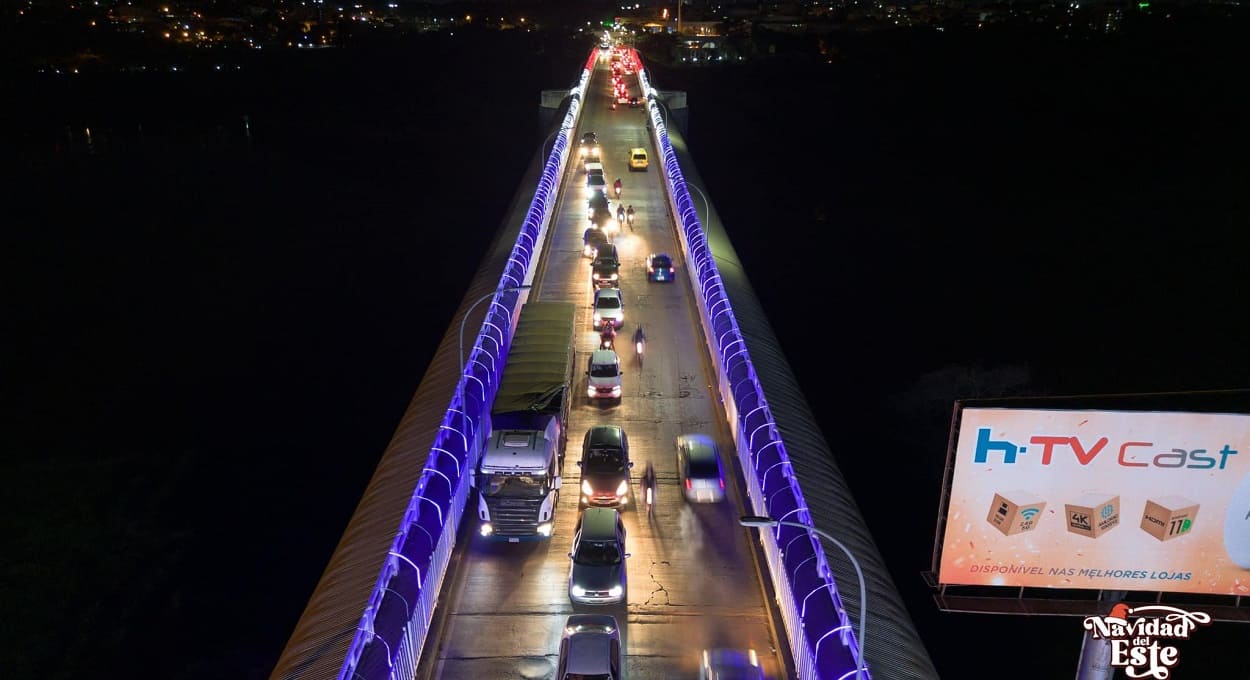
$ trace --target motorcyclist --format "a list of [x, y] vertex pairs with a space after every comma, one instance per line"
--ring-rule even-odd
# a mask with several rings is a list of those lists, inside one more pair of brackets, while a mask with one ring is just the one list
[[632, 227], [634, 222], [634, 218], [635, 212], [634, 208], [631, 203], [626, 211], [627, 219], [628, 224]]
[[622, 183], [619, 177], [615, 179], [614, 184], [613, 185], [616, 197], [620, 197], [622, 190]]
[[624, 223], [626, 215], [624, 206], [618, 204], [617, 213], [617, 219], [619, 223]]
[[600, 334], [601, 341], [600, 346], [601, 349], [613, 349], [616, 332], [614, 324], [609, 322], [604, 324]]
[[647, 461], [640, 481], [642, 488], [645, 503], [646, 501], [646, 494], [649, 489], [651, 493], [651, 504], [654, 504], [656, 497], [656, 474], [651, 462]]
[[641, 324], [639, 324], [636, 329], [635, 333], [633, 335], [633, 342], [638, 353], [641, 354], [646, 341], [646, 338]]

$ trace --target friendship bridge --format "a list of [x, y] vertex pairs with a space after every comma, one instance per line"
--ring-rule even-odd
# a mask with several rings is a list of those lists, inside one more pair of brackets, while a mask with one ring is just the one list
[[[697, 678], [702, 649], [755, 649], [768, 677], [837, 680], [856, 677], [862, 655], [865, 679], [937, 678], [937, 674], [795, 380], [698, 175], [681, 133], [668, 127], [670, 108], [684, 107], [684, 95], [656, 91], [643, 67], [626, 79], [643, 97], [643, 108], [612, 107], [607, 52], [593, 49], [574, 88], [559, 95], [562, 118], [537, 155], [270, 678], [274, 679], [409, 680], [416, 678], [553, 678], [564, 621], [570, 613], [612, 613], [620, 624], [624, 678]], [[587, 403], [584, 379], [571, 387], [568, 458], [575, 457], [582, 433], [596, 424], [620, 424], [630, 436], [633, 461], [653, 463], [660, 479], [654, 517], [630, 507], [624, 510], [629, 586], [626, 603], [616, 607], [575, 606], [568, 598], [568, 552], [578, 513], [579, 470], [567, 464], [551, 539], [518, 544], [483, 540], [475, 532], [476, 500], [470, 482], [487, 433], [481, 425], [491, 408], [520, 308], [527, 300], [574, 301], [578, 309], [577, 360], [583, 367], [599, 336], [591, 328], [589, 267], [581, 252], [587, 197], [575, 147], [583, 131], [598, 132], [606, 175], [624, 179], [621, 202], [635, 206], [638, 223], [615, 238], [622, 260], [620, 285], [625, 303], [625, 338], [637, 323], [645, 326], [650, 350], [643, 359], [623, 351], [623, 399], [608, 406]], [[727, 502], [709, 506], [687, 506], [678, 485], [673, 439], [689, 431], [710, 434], [719, 444], [726, 473]], [[817, 533], [791, 525], [754, 529], [740, 527], [739, 515], [758, 515], [814, 526], [846, 546], [857, 558], [866, 581], [866, 631], [859, 631], [860, 595], [856, 571], [840, 550], [827, 557]], [[667, 284], [647, 281], [645, 258], [652, 252], [669, 252], [682, 276]], [[651, 163], [644, 172], [628, 172], [627, 155], [633, 147], [647, 148]], [[461, 337], [461, 329], [474, 329], [472, 345]]]

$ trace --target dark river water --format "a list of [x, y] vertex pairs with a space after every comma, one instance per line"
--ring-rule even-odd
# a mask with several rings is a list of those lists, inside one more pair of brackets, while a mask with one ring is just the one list
[[[263, 678], [271, 671], [540, 141], [539, 90], [573, 85], [586, 48], [552, 36], [434, 37], [404, 48], [275, 57], [235, 72], [18, 80], [21, 105], [6, 113], [11, 145], [1, 372], [5, 415], [3, 596], [5, 677]], [[1001, 34], [903, 33], [844, 36], [834, 64], [765, 61], [724, 69], [651, 71], [658, 87], [689, 92], [689, 142], [707, 186], [936, 664], [945, 677], [965, 677], [971, 650], [980, 668], [1017, 679], [1071, 677], [1080, 644], [1080, 621], [938, 613], [919, 573], [928, 568], [952, 402], [960, 397], [1145, 392], [1245, 387], [1250, 366], [1246, 260], [1250, 139], [1244, 51], [1223, 32], [1179, 31], [1072, 41]], [[1245, 628], [1221, 623], [1184, 646], [1176, 677], [1209, 678], [1223, 672], [1222, 650], [1246, 638]]]

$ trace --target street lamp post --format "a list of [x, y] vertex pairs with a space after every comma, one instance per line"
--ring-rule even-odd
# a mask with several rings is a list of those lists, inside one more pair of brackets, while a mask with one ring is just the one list
[[709, 220], [711, 219], [710, 210], [710, 203], [705, 193], [699, 187], [688, 182], [686, 182], [687, 188], [693, 189], [698, 192], [698, 193], [703, 200], [705, 207], [705, 218]]
[[661, 101], [658, 95], [654, 99], [657, 105], [661, 107], [664, 113], [664, 122], [666, 130], [667, 131], [669, 127], [669, 109], [665, 103]]
[[854, 555], [843, 543], [824, 531], [808, 524], [785, 520], [780, 520], [765, 516], [742, 516], [739, 523], [745, 527], [769, 528], [781, 525], [791, 526], [808, 530], [826, 539], [841, 549], [848, 557], [856, 572], [859, 581], [860, 595], [859, 627], [858, 638], [859, 654], [856, 663], [856, 680], [862, 680], [865, 669], [864, 657], [865, 653], [865, 636], [867, 603], [865, 582], [862, 570]]
[[[466, 461], [468, 456], [467, 411], [464, 401], [465, 368], [465, 359], [463, 349], [463, 335], [465, 324], [475, 306], [499, 293], [511, 291], [518, 291], [532, 288], [532, 284], [524, 284], [518, 286], [502, 287], [484, 294], [473, 302], [466, 311], [460, 323], [458, 339], [459, 343], [458, 357], [459, 363], [458, 394], [460, 401], [462, 428], [462, 435], [466, 440]], [[502, 337], [500, 346], [502, 350]]]
[[544, 163], [546, 158], [550, 153], [547, 149], [547, 143], [552, 140], [554, 136], [560, 132], [562, 128], [558, 127], [553, 131], [544, 139], [542, 149], [543, 147], [543, 153]]

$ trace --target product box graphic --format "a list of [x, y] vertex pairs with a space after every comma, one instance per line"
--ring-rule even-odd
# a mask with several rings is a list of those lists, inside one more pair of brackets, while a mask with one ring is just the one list
[[1032, 530], [1036, 527], [1046, 504], [1041, 498], [1026, 491], [1017, 490], [1007, 492], [995, 493], [986, 521], [998, 529], [1005, 535], [1012, 535]]
[[1192, 530], [1200, 505], [1182, 496], [1174, 496], [1147, 500], [1141, 522], [1142, 529], [1161, 541], [1173, 539], [1187, 534]]
[[1068, 532], [1093, 538], [1097, 538], [1120, 524], [1120, 499], [1119, 495], [1100, 493], [1087, 493], [1064, 506]]

